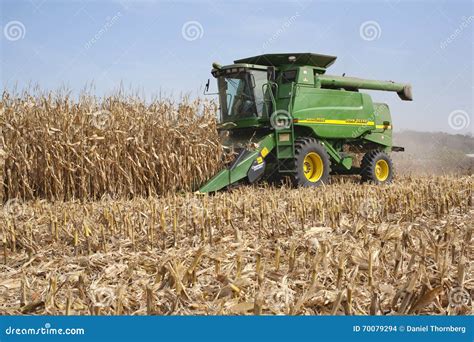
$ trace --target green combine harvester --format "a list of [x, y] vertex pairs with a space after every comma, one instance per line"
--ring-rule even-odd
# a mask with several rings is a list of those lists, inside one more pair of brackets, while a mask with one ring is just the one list
[[[316, 186], [329, 183], [330, 174], [360, 174], [362, 180], [380, 184], [389, 183], [393, 178], [393, 165], [388, 153], [395, 151], [404, 151], [402, 147], [392, 146], [392, 121], [388, 105], [384, 103], [374, 103], [369, 95], [358, 91], [364, 89], [396, 92], [402, 100], [412, 100], [411, 85], [388, 81], [379, 81], [340, 76], [325, 75], [326, 70], [337, 58], [333, 56], [307, 53], [268, 54], [237, 60], [231, 65], [223, 66], [213, 63], [212, 75], [217, 78], [220, 113], [219, 131], [226, 131], [227, 139], [225, 144], [236, 153], [235, 160], [200, 188], [199, 192], [206, 193], [218, 191], [239, 183], [253, 183], [264, 178], [275, 182], [288, 177], [295, 186]], [[206, 91], [210, 88], [207, 82]]]

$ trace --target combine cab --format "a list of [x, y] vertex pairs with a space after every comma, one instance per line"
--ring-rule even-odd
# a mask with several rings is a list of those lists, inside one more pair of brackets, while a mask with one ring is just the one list
[[[369, 181], [380, 184], [389, 183], [393, 177], [393, 165], [388, 153], [395, 151], [403, 151], [404, 148], [392, 146], [392, 121], [388, 106], [383, 103], [373, 103], [370, 95], [359, 92], [360, 89], [366, 89], [396, 92], [402, 100], [412, 100], [411, 86], [390, 81], [378, 81], [326, 75], [326, 69], [335, 62], [337, 57], [307, 53], [293, 54], [268, 54], [237, 60], [232, 65], [224, 66], [213, 63], [212, 75], [217, 79], [220, 108], [219, 131], [226, 131], [227, 139], [226, 145], [236, 153], [234, 161], [205, 184], [199, 191], [203, 193], [218, 191], [236, 183], [245, 182], [253, 183], [261, 179], [278, 180], [287, 176], [295, 186], [317, 186], [328, 182], [331, 174], [360, 174], [363, 181]], [[355, 166], [356, 155], [363, 155], [359, 165]]]

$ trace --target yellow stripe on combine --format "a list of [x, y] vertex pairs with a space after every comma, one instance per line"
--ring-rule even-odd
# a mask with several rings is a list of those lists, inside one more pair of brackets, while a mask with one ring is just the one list
[[345, 125], [356, 126], [375, 126], [376, 129], [391, 129], [391, 126], [379, 125], [375, 125], [374, 121], [363, 120], [353, 119], [340, 120], [328, 119], [313, 119], [309, 118], [311, 119], [295, 119], [294, 122], [296, 123], [319, 124]]
[[323, 119], [295, 119], [295, 122], [298, 123], [320, 124], [326, 124], [347, 125], [356, 125], [371, 126], [375, 125], [375, 121], [357, 120], [353, 120], [349, 119], [345, 120]]

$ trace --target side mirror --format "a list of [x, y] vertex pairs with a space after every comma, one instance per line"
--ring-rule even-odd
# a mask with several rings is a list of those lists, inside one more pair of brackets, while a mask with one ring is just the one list
[[268, 66], [267, 71], [267, 80], [273, 82], [275, 82], [276, 78], [276, 70], [274, 66]]
[[250, 85], [252, 89], [256, 87], [255, 78], [253, 74], [250, 74]]
[[209, 91], [210, 84], [210, 80], [208, 78], [207, 82], [204, 87], [203, 94], [204, 95], [217, 95], [220, 93], [211, 93], [207, 92]]

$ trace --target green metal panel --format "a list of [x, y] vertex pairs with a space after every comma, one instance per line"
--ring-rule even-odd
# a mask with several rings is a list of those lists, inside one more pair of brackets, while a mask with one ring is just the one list
[[376, 124], [376, 129], [377, 130], [373, 131], [378, 133], [383, 132], [387, 130], [387, 127], [382, 128], [381, 126], [383, 126], [384, 122], [385, 122], [389, 123], [388, 128], [390, 128], [390, 133], [393, 128], [393, 126], [390, 111], [388, 105], [384, 103], [374, 103], [374, 116]]
[[289, 102], [290, 97], [291, 99], [292, 93], [292, 85], [293, 84], [290, 83], [286, 84], [280, 84], [278, 88], [277, 100], [277, 108], [279, 109], [283, 109], [288, 110]]
[[290, 129], [276, 130], [275, 133], [276, 155], [277, 159], [286, 159], [294, 157], [294, 142], [295, 138], [293, 129], [291, 127]]
[[375, 123], [372, 118], [374, 109], [370, 96], [361, 93], [328, 89], [324, 89], [305, 86], [298, 86], [296, 92], [293, 108], [293, 116], [296, 120], [295, 125], [311, 127], [317, 137], [326, 138], [354, 139], [362, 135], [367, 132], [375, 129]]
[[392, 136], [393, 126], [389, 108], [387, 104], [381, 103], [374, 103], [374, 118], [376, 125], [376, 129], [369, 134], [363, 137], [367, 140], [384, 146], [392, 146]]
[[273, 149], [275, 145], [275, 137], [273, 133], [271, 133], [262, 138], [257, 144], [258, 147], [248, 153], [243, 160], [239, 161], [232, 169], [227, 168], [221, 171], [207, 182], [206, 184], [199, 189], [200, 193], [214, 192], [222, 189], [229, 185], [241, 180], [247, 177], [247, 174], [252, 164], [259, 156], [263, 156], [262, 152], [265, 148], [266, 152], [264, 154], [270, 153]]
[[300, 84], [304, 84], [314, 86], [315, 82], [314, 71], [314, 69], [306, 66], [304, 67], [299, 68], [297, 79], [297, 83]]

